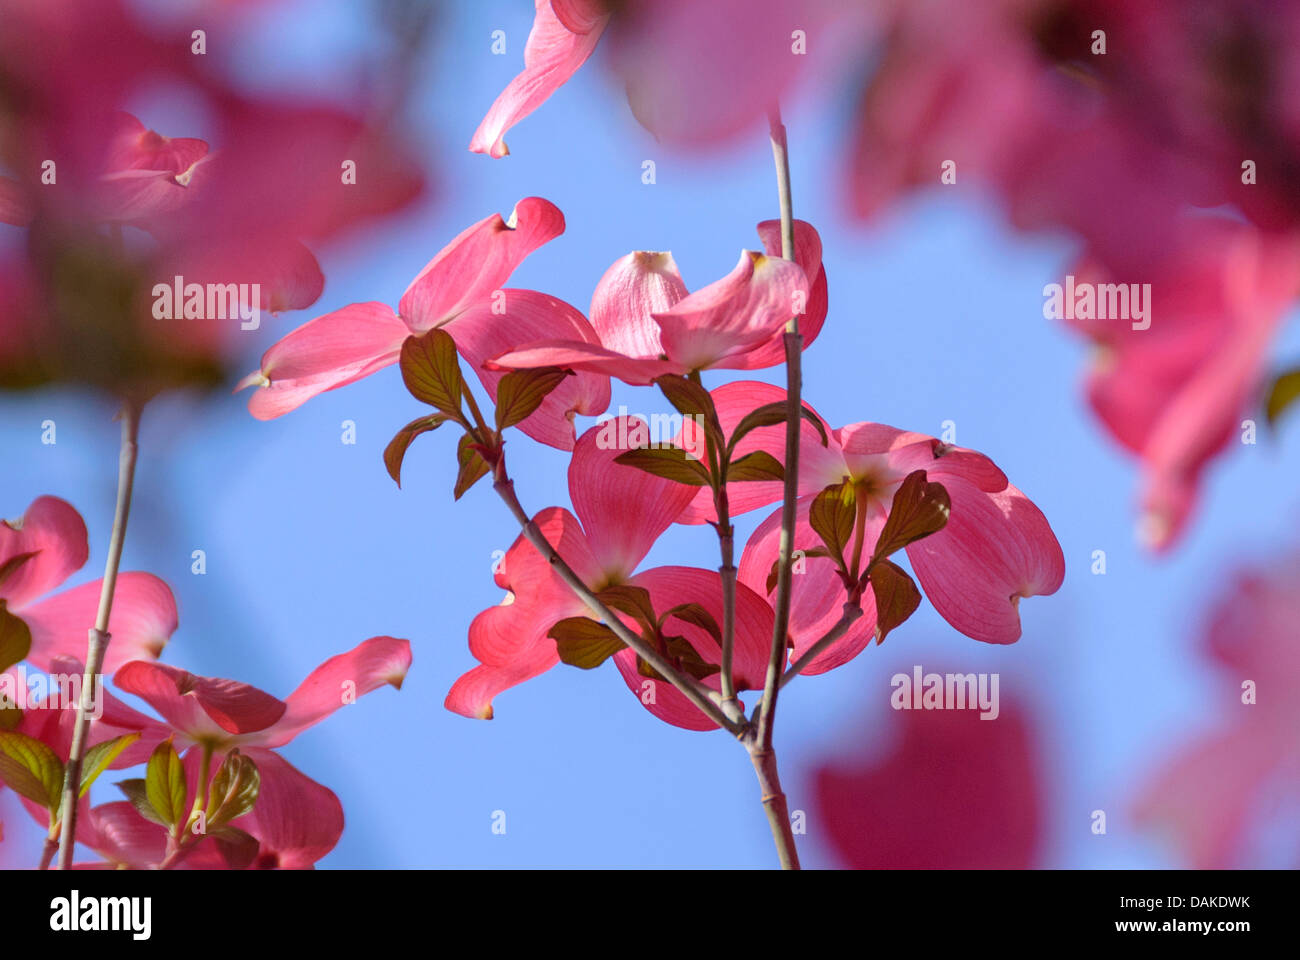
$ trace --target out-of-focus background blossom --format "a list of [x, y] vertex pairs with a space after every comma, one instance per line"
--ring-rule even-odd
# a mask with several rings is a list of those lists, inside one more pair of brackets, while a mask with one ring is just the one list
[[1219, 868], [1258, 865], [1292, 869], [1300, 867], [1300, 650], [1296, 629], [1300, 618], [1300, 555], [1261, 558], [1252, 568], [1234, 571], [1224, 578], [1197, 651], [1209, 660], [1217, 675], [1213, 710], [1192, 728], [1183, 746], [1161, 764], [1142, 791], [1135, 808], [1138, 819], [1168, 835], [1194, 867]]
[[[940, 868], [1027, 869], [1041, 865], [1044, 827], [1044, 745], [1034, 716], [1016, 699], [999, 697], [999, 710], [984, 720], [977, 711], [935, 710], [878, 711], [857, 721], [858, 744], [847, 742], [817, 770], [813, 783], [816, 816], [829, 832], [831, 845], [846, 866], [863, 869], [936, 869]], [[911, 678], [911, 665], [898, 665], [898, 672]]]
[[[692, 290], [724, 274], [776, 205], [763, 102], [778, 93], [790, 137], [795, 213], [821, 231], [831, 306], [825, 328], [804, 359], [807, 397], [830, 422], [874, 420], [953, 439], [991, 455], [1049, 517], [1067, 556], [1063, 590], [1023, 609], [1024, 638], [997, 649], [955, 635], [928, 607], [844, 670], [795, 682], [782, 697], [777, 741], [792, 807], [805, 813], [808, 865], [1086, 866], [1295, 865], [1294, 688], [1283, 686], [1298, 641], [1286, 599], [1298, 526], [1299, 416], [1267, 423], [1264, 404], [1276, 375], [1300, 362], [1295, 307], [1300, 206], [1299, 2], [1007, 0], [985, 3], [847, 0], [622, 4], [572, 78], [508, 131], [510, 156], [494, 160], [465, 150], [492, 103], [521, 69], [535, 7], [526, 0], [463, 3], [0, 0], [0, 220], [0, 263], [0, 373], [13, 385], [47, 385], [7, 397], [0, 411], [0, 514], [13, 516], [41, 493], [78, 503], [91, 529], [90, 573], [102, 560], [113, 497], [112, 405], [66, 381], [141, 392], [188, 381], [230, 385], [297, 322], [350, 303], [387, 298], [462, 228], [533, 194], [557, 203], [569, 226], [510, 280], [585, 308], [604, 269], [632, 249], [672, 250]], [[418, 663], [399, 697], [297, 739], [284, 755], [339, 793], [348, 829], [322, 866], [515, 865], [771, 865], [773, 856], [749, 770], [725, 740], [655, 725], [619, 688], [579, 671], [557, 671], [500, 697], [492, 723], [470, 723], [440, 707], [450, 683], [470, 665], [464, 638], [472, 615], [500, 598], [491, 567], [517, 533], [485, 489], [450, 504], [454, 464], [440, 435], [410, 453], [399, 492], [385, 477], [379, 453], [415, 410], [395, 371], [330, 394], [273, 423], [252, 421], [241, 397], [173, 390], [146, 411], [136, 509], [125, 564], [164, 575], [177, 594], [182, 624], [165, 657], [191, 670], [287, 692], [306, 665], [378, 633], [412, 637]], [[138, 323], [139, 291], [175, 262], [196, 276], [236, 272], [280, 289], [285, 314], [250, 332]], [[910, 668], [1001, 673], [1002, 717], [889, 711], [890, 675]], [[1076, 281], [1151, 284], [1151, 324], [1044, 318], [1044, 286]], [[526, 508], [567, 504], [562, 455], [517, 439], [509, 455]], [[710, 530], [675, 529], [646, 563], [716, 563]], [[8, 816], [0, 855], [36, 862], [24, 819]], [[122, 109], [159, 134], [205, 142], [120, 141]], [[360, 147], [355, 195], [333, 186], [342, 147]], [[612, 410], [658, 412], [653, 395], [616, 385]], [[39, 162], [58, 149], [59, 192], [40, 183]], [[196, 22], [207, 28], [207, 54], [189, 53]], [[1258, 681], [1258, 703], [1239, 703], [1242, 679]], [[421, 830], [407, 824], [411, 797], [423, 797]], [[559, 4], [572, 25], [590, 3]]]

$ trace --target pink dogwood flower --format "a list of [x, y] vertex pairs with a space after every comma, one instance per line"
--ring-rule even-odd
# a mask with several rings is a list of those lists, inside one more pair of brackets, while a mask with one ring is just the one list
[[[232, 824], [259, 840], [258, 853], [247, 869], [309, 869], [336, 846], [344, 826], [343, 809], [335, 793], [300, 772], [272, 750], [257, 750], [248, 753], [258, 767], [260, 784], [255, 807]], [[167, 856], [167, 829], [143, 817], [129, 801], [117, 801], [86, 808], [78, 819], [78, 842], [104, 858], [102, 863], [78, 863], [76, 868], [145, 869], [158, 866]], [[229, 865], [215, 845], [202, 842], [175, 865], [176, 869], [229, 869]], [[192, 749], [184, 758], [191, 797], [196, 791], [199, 770], [198, 752]]]
[[[812, 784], [820, 822], [826, 825], [832, 847], [844, 865], [856, 869], [1029, 869], [1039, 865], [1043, 837], [1044, 803], [1041, 766], [1035, 752], [1035, 732], [1027, 709], [1003, 696], [997, 719], [986, 723], [975, 710], [892, 711], [883, 725], [901, 728], [898, 745], [884, 758], [859, 757], [837, 758], [817, 769]], [[873, 721], [867, 729], [878, 735], [882, 723]]]
[[1243, 415], [1253, 402], [1270, 350], [1283, 318], [1300, 290], [1300, 236], [1270, 235], [1239, 224], [1205, 218], [1185, 224], [1181, 240], [1145, 270], [1121, 274], [1090, 259], [1072, 269], [1076, 286], [1150, 280], [1146, 326], [1122, 315], [1068, 320], [1099, 346], [1086, 382], [1088, 400], [1114, 437], [1142, 460], [1141, 522], [1138, 530], [1144, 541], [1159, 550], [1172, 546], [1187, 528], [1205, 467], [1237, 437]]
[[[624, 451], [602, 443], [601, 436], [649, 437], [645, 420], [622, 417], [588, 429], [576, 443], [567, 476], [575, 514], [559, 507], [541, 510], [533, 520], [554, 548], [589, 588], [598, 593], [621, 585], [645, 589], [659, 617], [684, 604], [696, 604], [722, 624], [722, 582], [716, 571], [670, 566], [634, 572], [651, 547], [691, 499], [695, 489], [613, 462]], [[559, 664], [556, 641], [547, 634], [557, 622], [573, 617], [595, 616], [522, 535], [507, 553], [495, 576], [497, 585], [509, 591], [504, 602], [477, 615], [469, 630], [470, 651], [481, 663], [457, 679], [444, 703], [449, 710], [471, 718], [492, 719], [494, 696]], [[743, 585], [737, 588], [735, 670], [737, 690], [762, 688], [772, 628], [772, 611], [764, 599]], [[712, 730], [716, 725], [667, 682], [653, 682], [639, 672], [636, 652], [625, 648], [612, 657], [627, 686], [651, 713], [671, 724], [691, 730]], [[721, 647], [706, 628], [671, 616], [664, 628], [685, 638], [703, 661], [720, 663]], [[702, 681], [712, 689], [720, 689], [716, 672]], [[619, 613], [631, 630], [639, 630], [632, 617]], [[644, 696], [648, 682], [652, 696]]]
[[709, 368], [754, 369], [784, 362], [783, 328], [792, 315], [798, 315], [806, 345], [817, 337], [827, 314], [827, 288], [819, 235], [811, 225], [796, 220], [796, 262], [780, 260], [780, 222], [767, 220], [757, 226], [768, 255], [744, 251], [736, 268], [726, 277], [689, 294], [671, 254], [637, 250], [620, 259], [606, 271], [594, 292], [589, 316], [599, 341], [557, 339], [528, 343], [489, 361], [489, 368], [516, 369], [553, 366], [608, 375], [634, 385], [644, 385], [665, 374], [681, 374]]
[[[381, 635], [323, 663], [284, 701], [251, 686], [232, 680], [201, 677], [169, 665], [135, 660], [120, 668], [112, 679], [117, 688], [143, 698], [164, 720], [151, 723], [125, 756], [138, 762], [142, 754], [167, 737], [183, 755], [190, 778], [190, 796], [195, 794], [200, 754], [204, 748], [212, 750], [213, 771], [228, 752], [237, 748], [257, 765], [261, 785], [253, 810], [237, 824], [260, 841], [260, 851], [253, 867], [291, 869], [309, 867], [333, 848], [343, 828], [342, 810], [333, 792], [311, 780], [273, 751], [344, 705], [386, 684], [399, 689], [411, 663], [410, 642]], [[115, 807], [92, 822], [92, 831], [104, 832], [110, 824], [133, 840], [120, 855], [135, 857], [139, 852], [156, 853], [157, 846], [123, 808]], [[183, 862], [189, 867], [218, 867], [223, 864], [213, 851], [201, 846]]]
[[[1055, 593], [1064, 578], [1064, 555], [1044, 515], [988, 458], [976, 451], [945, 444], [935, 438], [874, 423], [857, 423], [829, 431], [826, 447], [811, 424], [802, 424], [795, 547], [807, 553], [823, 543], [808, 521], [811, 502], [825, 487], [851, 479], [860, 498], [867, 497], [863, 540], [867, 556], [882, 529], [897, 489], [909, 474], [920, 469], [946, 489], [952, 505], [947, 524], [940, 531], [908, 545], [906, 551], [923, 590], [941, 616], [963, 634], [988, 643], [1012, 643], [1020, 637], [1019, 601], [1025, 597]], [[838, 620], [845, 595], [831, 559], [813, 555], [800, 560], [807, 568], [792, 581], [790, 630], [795, 660]], [[768, 578], [778, 554], [781, 512], [777, 510], [761, 523], [747, 543], [738, 568], [739, 581], [766, 597]], [[711, 393], [724, 431], [731, 431], [745, 413], [761, 405], [786, 399], [783, 389], [765, 384], [742, 381], [721, 386]], [[804, 668], [805, 673], [821, 673], [850, 660], [867, 645], [876, 631], [875, 602], [869, 590], [862, 598], [863, 616], [839, 639]], [[728, 484], [734, 514], [780, 500], [780, 482]], [[756, 428], [737, 445], [736, 457], [760, 449], [783, 461], [784, 426]], [[679, 523], [701, 523], [714, 518], [711, 504], [698, 496], [679, 516]]]
[[191, 744], [208, 744], [220, 750], [280, 747], [351, 700], [387, 684], [399, 689], [411, 663], [410, 642], [381, 635], [365, 641], [348, 652], [334, 656], [316, 668], [290, 696], [283, 701], [248, 684], [226, 679], [200, 677], [168, 664], [139, 660], [122, 665], [113, 677], [115, 687], [142, 698], [161, 715], [178, 749]]
[[[397, 362], [405, 338], [444, 327], [492, 397], [503, 373], [481, 369], [484, 360], [519, 343], [546, 337], [569, 337], [581, 342], [598, 343], [596, 334], [581, 313], [563, 301], [532, 290], [500, 289], [525, 256], [564, 231], [564, 218], [558, 208], [543, 199], [532, 197], [519, 201], [508, 222], [496, 213], [465, 230], [426, 265], [402, 295], [397, 312], [377, 302], [354, 304], [313, 319], [281, 339], [264, 354], [260, 370], [248, 376], [238, 387], [257, 386], [249, 401], [249, 409], [259, 420], [280, 416], [322, 392], [342, 387]], [[566, 379], [519, 428], [541, 442], [563, 449], [573, 448], [573, 414], [596, 415], [607, 407], [610, 395], [608, 378], [588, 373]]]
[[1133, 808], [1138, 823], [1168, 839], [1194, 869], [1222, 869], [1269, 865], [1293, 868], [1299, 864], [1294, 848], [1277, 860], [1275, 842], [1271, 857], [1262, 851], [1271, 818], [1293, 822], [1300, 795], [1300, 648], [1296, 642], [1296, 624], [1300, 616], [1300, 555], [1290, 555], [1267, 568], [1237, 571], [1215, 602], [1203, 633], [1202, 650], [1212, 659], [1224, 682], [1220, 689], [1226, 710], [1221, 720], [1199, 733], [1194, 741], [1165, 759], [1142, 787]]
[[[48, 669], [54, 658], [64, 654], [84, 656], [87, 632], [96, 622], [102, 579], [47, 596], [85, 563], [89, 554], [87, 531], [80, 514], [69, 503], [49, 495], [35, 499], [18, 521], [0, 521], [0, 597], [7, 609], [25, 622], [31, 634], [31, 648], [26, 659], [41, 669]], [[109, 625], [110, 639], [104, 668], [109, 671], [130, 660], [158, 657], [178, 625], [174, 594], [163, 581], [152, 574], [131, 571], [118, 575]]]
[[[13, 731], [38, 741], [50, 749], [61, 763], [66, 764], [70, 756], [76, 712], [72, 707], [79, 699], [80, 686], [68, 684], [68, 678], [82, 679], [84, 664], [77, 657], [60, 655], [53, 657], [48, 667], [49, 684], [43, 699], [19, 703], [22, 713]], [[126, 705], [105, 686], [94, 690], [94, 705], [87, 743], [88, 749], [127, 734], [141, 734], [155, 744], [170, 732], [155, 720]], [[100, 853], [110, 862], [133, 866], [147, 865], [143, 860], [127, 863], [111, 853], [113, 844], [105, 839], [90, 804], [90, 796], [81, 798], [78, 809], [77, 840], [99, 853], [102, 847], [111, 852]], [[137, 741], [120, 752], [107, 768], [116, 770], [145, 762], [151, 748]], [[42, 829], [49, 828], [50, 816], [48, 808], [22, 796], [21, 805]], [[100, 865], [79, 863], [77, 869]], [[152, 831], [158, 827], [140, 818]], [[158, 863], [161, 856], [147, 863]]]
[[603, 36], [607, 37], [612, 68], [638, 120], [658, 138], [693, 146], [707, 145], [739, 133], [758, 121], [791, 86], [801, 70], [810, 43], [825, 45], [822, 30], [839, 4], [817, 0], [714, 0], [708, 3], [680, 0], [612, 2], [605, 0], [536, 0], [534, 21], [524, 52], [525, 67], [496, 99], [471, 139], [469, 150], [498, 158], [509, 154], [503, 138], [507, 131], [538, 108], [588, 60]]
[[503, 138], [508, 130], [535, 110], [575, 73], [593, 52], [609, 18], [600, 0], [535, 0], [535, 19], [525, 47], [525, 70], [515, 77], [492, 105], [471, 140], [469, 151], [500, 158], [510, 153]]

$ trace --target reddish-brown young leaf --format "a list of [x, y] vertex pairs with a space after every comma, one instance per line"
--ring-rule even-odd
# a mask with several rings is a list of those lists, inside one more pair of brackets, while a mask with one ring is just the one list
[[614, 654], [624, 649], [625, 645], [607, 625], [587, 617], [578, 616], [564, 619], [552, 626], [547, 635], [556, 641], [557, 651], [562, 662], [583, 669], [594, 669]]
[[596, 598], [612, 609], [633, 616], [642, 628], [642, 633], [655, 634], [658, 624], [649, 591], [644, 588], [629, 584], [614, 584], [599, 592]]
[[654, 381], [675, 409], [685, 416], [701, 418], [707, 435], [715, 450], [724, 449], [725, 441], [712, 397], [702, 385], [686, 377], [673, 374], [667, 374], [659, 377]]
[[764, 451], [754, 451], [731, 462], [727, 469], [727, 482], [780, 481], [784, 479], [784, 470], [780, 462], [770, 454]]
[[420, 417], [404, 426], [392, 439], [386, 447], [382, 456], [389, 474], [399, 487], [401, 486], [400, 474], [405, 455], [410, 445], [419, 435], [436, 429], [451, 418], [447, 414], [440, 413], [430, 416]]
[[548, 395], [569, 375], [570, 371], [554, 367], [512, 371], [501, 378], [497, 386], [495, 417], [497, 429], [502, 430], [519, 423], [535, 412]]
[[722, 632], [714, 617], [702, 606], [697, 603], [685, 603], [673, 607], [666, 611], [659, 620], [660, 629], [668, 618], [673, 617], [701, 628], [710, 634], [717, 643], [721, 644], [723, 639]]
[[853, 537], [856, 513], [856, 492], [850, 479], [826, 487], [814, 498], [809, 511], [809, 523], [825, 543], [831, 557], [841, 569], [845, 569], [844, 552]]
[[688, 456], [682, 449], [675, 447], [647, 447], [626, 451], [615, 458], [615, 463], [636, 468], [668, 480], [695, 486], [712, 486], [712, 479], [707, 468], [698, 460]]
[[881, 532], [872, 558], [873, 562], [887, 557], [898, 550], [943, 528], [946, 524], [950, 511], [950, 497], [941, 483], [928, 481], [924, 470], [918, 470], [908, 475], [895, 493], [888, 518]]
[[1266, 412], [1267, 422], [1271, 425], [1275, 424], [1286, 409], [1300, 399], [1300, 367], [1282, 373], [1273, 381], [1268, 390], [1266, 401]]
[[31, 646], [31, 633], [26, 623], [8, 610], [5, 600], [0, 599], [0, 672], [5, 670], [27, 657]]
[[459, 468], [454, 488], [454, 499], [458, 500], [480, 479], [489, 472], [490, 467], [477, 448], [477, 443], [468, 433], [460, 438], [457, 452]]
[[[728, 456], [743, 437], [756, 428], [778, 425], [787, 421], [788, 405], [783, 401], [775, 401], [759, 407], [744, 416], [734, 430], [728, 442], [727, 450]], [[801, 416], [817, 430], [823, 446], [828, 446], [828, 438], [825, 427], [820, 420], [807, 406], [801, 406]]]
[[[769, 595], [775, 590], [778, 582], [780, 558], [773, 562], [766, 580], [766, 590]], [[796, 550], [794, 554], [802, 554], [803, 559], [812, 558], [830, 558], [832, 554], [823, 546], [821, 547], [812, 547], [805, 550]]]
[[402, 345], [400, 356], [400, 368], [406, 388], [416, 399], [429, 404], [461, 423], [466, 423], [461, 408], [463, 383], [458, 356], [452, 336], [440, 329], [434, 329], [424, 334], [407, 338]]
[[875, 600], [877, 622], [875, 634], [878, 646], [887, 634], [907, 620], [918, 608], [921, 601], [921, 593], [905, 570], [888, 560], [880, 560], [872, 567], [869, 578]]

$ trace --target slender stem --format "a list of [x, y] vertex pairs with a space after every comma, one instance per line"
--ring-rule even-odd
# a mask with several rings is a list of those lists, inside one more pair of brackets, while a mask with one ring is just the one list
[[59, 848], [59, 840], [53, 836], [47, 836], [44, 842], [41, 860], [38, 869], [43, 870], [47, 870], [51, 864], [55, 855]]
[[[773, 741], [774, 720], [781, 675], [786, 661], [791, 589], [791, 563], [798, 491], [798, 457], [801, 426], [801, 364], [802, 340], [798, 325], [798, 314], [792, 311], [783, 337], [787, 374], [787, 403], [784, 490], [779, 548], [777, 593], [772, 641], [762, 697], [755, 710], [757, 723], [743, 738], [761, 788], [761, 799], [773, 836], [782, 869], [799, 869], [800, 864], [790, 821], [787, 801], [780, 784]], [[787, 260], [795, 259], [793, 213], [786, 130], [774, 105], [770, 115], [770, 134], [777, 175], [782, 234], [782, 257]]]
[[200, 813], [206, 810], [211, 776], [211, 765], [214, 749], [211, 742], [203, 742], [199, 775], [197, 783], [196, 795], [188, 818], [185, 825], [185, 829], [190, 829], [197, 820]]
[[[769, 113], [770, 136], [778, 180], [778, 193], [781, 215], [782, 239], [782, 258], [788, 260], [795, 259], [795, 243], [792, 210], [792, 197], [787, 134], [778, 107], [773, 106]], [[787, 326], [787, 332], [797, 332], [796, 322], [793, 318]]]
[[761, 749], [751, 743], [746, 745], [762, 791], [762, 802], [777, 849], [781, 870], [800, 870], [800, 864], [789, 816], [788, 803], [780, 785], [775, 751]]
[[131, 504], [138, 447], [139, 422], [143, 404], [133, 399], [123, 401], [121, 413], [121, 442], [116, 507], [95, 625], [89, 630], [87, 655], [80, 699], [77, 709], [69, 759], [65, 772], [58, 869], [70, 869], [73, 858], [82, 766], [87, 744], [96, 681], [101, 671], [110, 637], [108, 628]]
[[[770, 751], [780, 678], [787, 658], [787, 644], [791, 589], [791, 563], [798, 491], [798, 460], [801, 423], [801, 364], [802, 338], [798, 330], [798, 315], [792, 313], [783, 336], [787, 373], [787, 403], [784, 490], [779, 548], [777, 592], [773, 635], [763, 694], [758, 711], [758, 742], [760, 751]], [[773, 107], [770, 117], [770, 135], [777, 174], [782, 230], [782, 256], [788, 260], [794, 259], [793, 215], [786, 130], [780, 118], [779, 110]]]
[[[719, 540], [720, 556], [719, 570], [723, 591], [723, 607], [724, 621], [722, 629], [720, 676], [721, 700], [741, 710], [736, 695], [733, 670], [734, 650], [736, 590], [737, 572], [734, 563], [734, 529], [730, 522], [727, 486], [728, 449], [720, 449], [707, 434], [705, 439], [710, 475], [715, 478], [714, 505], [717, 520], [715, 527]], [[701, 374], [697, 369], [688, 374], [689, 380], [703, 387]]]
[[489, 431], [476, 399], [467, 382], [462, 379], [462, 393], [469, 405], [475, 421], [483, 435], [482, 439], [486, 439]]
[[734, 528], [730, 522], [728, 493], [724, 476], [720, 481], [714, 496], [721, 564], [719, 568], [723, 591], [723, 610], [724, 616], [720, 671], [721, 675], [721, 695], [724, 702], [736, 703], [736, 692], [733, 673], [737, 569], [734, 563]]
[[798, 674], [821, 653], [845, 634], [855, 621], [861, 617], [863, 612], [859, 604], [850, 601], [844, 604], [841, 617], [830, 629], [801, 655], [782, 676], [778, 686], [783, 687]]
[[184, 836], [180, 838], [169, 836], [167, 841], [164, 858], [158, 865], [157, 869], [162, 870], [173, 869], [176, 863], [180, 861], [190, 848], [184, 841]]
[[619, 617], [600, 601], [556, 551], [521, 505], [514, 490], [513, 481], [506, 475], [503, 458], [498, 464], [493, 487], [520, 525], [524, 536], [553, 567], [561, 578], [614, 633], [665, 678], [716, 724], [739, 737], [746, 729], [744, 714], [735, 705], [728, 709], [711, 699], [712, 691], [681, 674], [649, 644], [625, 626]]

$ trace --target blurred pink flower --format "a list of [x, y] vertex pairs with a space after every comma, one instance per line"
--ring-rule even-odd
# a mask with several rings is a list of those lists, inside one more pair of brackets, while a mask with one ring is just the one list
[[[1300, 795], [1300, 646], [1296, 641], [1296, 625], [1300, 620], [1300, 557], [1292, 554], [1269, 567], [1238, 572], [1226, 583], [1213, 607], [1203, 639], [1203, 650], [1215, 661], [1224, 682], [1221, 691], [1229, 712], [1219, 724], [1198, 734], [1197, 739], [1165, 760], [1142, 788], [1134, 806], [1138, 823], [1169, 838], [1194, 869], [1252, 867], [1250, 845], [1268, 813], [1270, 796], [1292, 822]], [[1282, 852], [1288, 866], [1300, 865], [1300, 848]]]
[[985, 721], [973, 710], [908, 710], [889, 713], [883, 722], [869, 721], [875, 738], [895, 732], [900, 740], [885, 758], [837, 757], [818, 768], [812, 780], [817, 820], [842, 864], [855, 869], [1027, 869], [1039, 866], [1044, 819], [1042, 777], [1031, 716], [1022, 706], [1003, 695], [997, 720]]
[[1300, 234], [1271, 235], [1227, 220], [1199, 218], [1183, 223], [1180, 237], [1156, 263], [1124, 273], [1109, 272], [1094, 257], [1072, 268], [1075, 284], [1150, 282], [1146, 328], [1124, 316], [1069, 321], [1098, 345], [1086, 383], [1089, 401], [1114, 437], [1142, 459], [1141, 536], [1149, 545], [1162, 549], [1173, 545], [1186, 528], [1198, 494], [1201, 475], [1208, 463], [1240, 437], [1243, 417], [1255, 403], [1273, 342], [1284, 316], [1300, 290]]
[[[1112, 0], [1058, 4], [1042, 0], [1008, 0], [959, 6], [925, 0], [892, 5], [880, 68], [871, 75], [860, 111], [848, 185], [859, 215], [874, 216], [913, 187], [937, 186], [947, 163], [958, 186], [976, 183], [998, 196], [1015, 225], [1024, 229], [1066, 229], [1084, 240], [1085, 260], [1072, 271], [1079, 282], [1150, 283], [1155, 307], [1150, 329], [1130, 329], [1126, 318], [1076, 324], [1102, 345], [1097, 368], [1088, 379], [1089, 400], [1117, 439], [1143, 459], [1142, 536], [1158, 549], [1173, 545], [1187, 526], [1204, 466], [1229, 443], [1251, 401], [1280, 320], [1297, 295], [1297, 230], [1300, 226], [1300, 110], [1289, 78], [1300, 75], [1293, 39], [1300, 35], [1300, 10], [1293, 6], [1205, 0], [1135, 4]], [[1248, 223], [1193, 216], [1193, 207], [1231, 205]]]
[[498, 158], [510, 153], [503, 138], [509, 129], [544, 103], [592, 54], [609, 18], [600, 0], [535, 0], [535, 19], [525, 47], [525, 68], [498, 97], [474, 134], [469, 147], [471, 152], [482, 153]]
[[757, 122], [790, 89], [807, 57], [810, 34], [815, 45], [825, 39], [819, 32], [845, 4], [831, 0], [646, 0], [535, 0], [535, 18], [524, 53], [525, 67], [496, 99], [471, 140], [469, 150], [499, 158], [509, 153], [503, 138], [509, 129], [537, 109], [589, 59], [603, 35], [610, 50], [610, 65], [638, 120], [659, 139], [690, 145], [705, 145], [731, 137]]
[[[420, 194], [425, 179], [406, 143], [367, 122], [360, 110], [320, 103], [247, 98], [182, 43], [158, 40], [118, 0], [0, 0], [5, 36], [0, 38], [0, 85], [7, 93], [0, 111], [0, 165], [13, 175], [0, 178], [0, 220], [28, 229], [23, 249], [0, 268], [0, 301], [20, 300], [23, 312], [6, 322], [20, 335], [0, 352], [0, 383], [18, 387], [53, 379], [86, 382], [144, 396], [166, 387], [217, 380], [236, 339], [239, 317], [222, 316], [180, 317], [180, 307], [159, 317], [155, 288], [182, 276], [187, 284], [256, 289], [258, 298], [244, 307], [272, 313], [306, 307], [319, 298], [325, 278], [304, 241], [321, 242], [351, 225], [398, 210]], [[123, 111], [134, 97], [163, 90], [184, 93], [206, 109], [217, 151], [210, 154], [203, 139], [163, 137]]]

